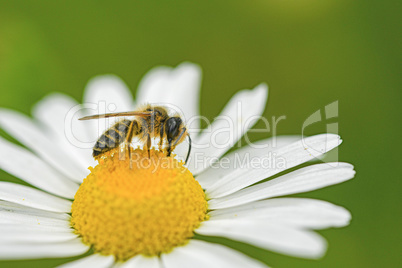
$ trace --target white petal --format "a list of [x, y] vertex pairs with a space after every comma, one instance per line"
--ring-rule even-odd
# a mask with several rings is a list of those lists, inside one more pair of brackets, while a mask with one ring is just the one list
[[37, 243], [39, 244], [55, 242], [61, 242], [76, 239], [77, 235], [73, 233], [72, 229], [69, 230], [65, 229], [54, 230], [42, 228], [34, 228], [16, 224], [12, 225], [8, 225], [2, 224], [0, 231], [0, 245], [11, 244], [20, 244]]
[[332, 163], [324, 163], [306, 167], [284, 175], [266, 182], [249, 187], [227, 196], [210, 200], [209, 205], [209, 209], [215, 209], [235, 206], [262, 199], [286, 195], [310, 191], [346, 181], [354, 177], [355, 172], [352, 165], [345, 163], [337, 163], [337, 166], [329, 165]]
[[33, 224], [28, 222], [10, 223], [1, 223], [1, 220], [0, 223], [0, 228], [8, 228], [10, 227], [18, 229], [19, 228], [26, 230], [30, 230], [35, 231], [35, 230], [53, 232], [66, 232], [70, 233], [75, 231], [71, 228], [71, 226], [59, 226], [53, 225], [55, 226], [47, 225], [43, 225]]
[[92, 268], [90, 267], [97, 268], [106, 268], [111, 267], [111, 266], [114, 262], [114, 258], [112, 255], [108, 256], [104, 256], [99, 254], [94, 254], [87, 256], [88, 257], [81, 258], [75, 261], [66, 263], [60, 266], [57, 267], [60, 268]]
[[118, 267], [122, 268], [162, 268], [160, 260], [158, 257], [150, 257], [139, 255], [136, 256], [123, 263]]
[[321, 155], [330, 150], [338, 146], [341, 142], [340, 137], [334, 134], [322, 134], [303, 139], [300, 141], [278, 148], [268, 155], [264, 153], [259, 157], [255, 157], [243, 167], [237, 169], [227, 174], [210, 187], [206, 191], [209, 196], [213, 198], [223, 197], [271, 176], [288, 169], [308, 161], [319, 155]]
[[0, 182], [0, 199], [11, 202], [34, 208], [57, 212], [70, 212], [71, 208], [72, 202], [49, 194], [36, 189], [18, 184], [7, 182]]
[[199, 94], [201, 79], [201, 70], [199, 66], [191, 63], [185, 62], [174, 68], [163, 66], [157, 67], [151, 70], [144, 76], [139, 85], [137, 96], [137, 104], [142, 105], [148, 103], [160, 104], [169, 106], [183, 116], [184, 116], [185, 121], [191, 124], [186, 126], [191, 129], [199, 130], [199, 118], [194, 118], [199, 116]]
[[28, 117], [20, 113], [6, 109], [0, 109], [0, 127], [2, 128], [12, 136], [18, 140], [23, 144], [34, 151], [38, 155], [52, 166], [54, 167], [64, 175], [72, 180], [81, 181], [86, 175], [85, 169], [84, 169], [74, 160], [74, 156], [69, 154], [69, 153], [66, 149], [66, 153], [59, 147], [57, 142], [50, 135], [44, 131]]
[[0, 137], [0, 168], [9, 173], [35, 186], [53, 194], [72, 199], [78, 189], [78, 185], [56, 171], [42, 160], [27, 150], [10, 142]]
[[222, 268], [220, 267], [242, 268], [246, 267], [248, 268], [267, 267], [267, 266], [258, 261], [247, 256], [240, 252], [231, 249], [222, 245], [207, 242], [198, 240], [192, 240], [185, 246], [175, 248], [173, 251], [167, 254], [162, 254], [161, 257], [165, 268], [185, 268], [189, 267], [196, 268]]
[[[67, 114], [75, 107], [80, 105], [74, 99], [67, 95], [59, 93], [53, 93], [48, 95], [41, 100], [33, 107], [32, 112], [33, 116], [40, 122], [50, 130], [55, 133], [60, 137], [65, 137], [65, 122]], [[86, 139], [89, 135], [87, 127], [83, 124], [74, 125], [74, 133], [80, 137]]]
[[326, 241], [320, 236], [313, 232], [292, 228], [291, 227], [277, 224], [271, 224], [259, 221], [247, 220], [218, 220], [214, 221], [207, 221], [202, 223], [201, 227], [196, 230], [196, 232], [203, 235], [224, 237], [250, 244], [276, 252], [298, 257], [313, 258], [319, 258], [325, 253], [326, 247]]
[[[226, 106], [210, 127], [202, 132], [199, 137], [194, 137], [194, 148], [192, 152], [192, 158], [189, 162], [188, 167], [193, 174], [199, 173], [208, 168], [211, 163], [207, 159], [219, 158], [225, 153], [256, 123], [263, 112], [266, 104], [268, 93], [268, 89], [265, 84], [261, 84], [252, 90], [243, 90], [234, 95]], [[197, 161], [198, 158], [202, 161]]]
[[69, 221], [70, 217], [67, 213], [53, 212], [29, 207], [11, 202], [0, 200], [0, 210], [11, 212], [13, 212], [30, 215], [48, 217], [46, 218], [58, 219], [64, 221]]
[[268, 154], [273, 151], [281, 147], [288, 145], [301, 139], [300, 136], [279, 136], [258, 141], [251, 144], [243, 147], [232, 152], [224, 156], [215, 164], [204, 171], [196, 177], [197, 180], [201, 185], [204, 189], [208, 189], [214, 183], [227, 174], [231, 172], [237, 168], [241, 167], [241, 163], [246, 159], [251, 159], [259, 156], [262, 154]]
[[59, 213], [47, 211], [31, 208], [8, 202], [4, 201], [0, 201], [0, 223], [20, 224], [26, 224], [34, 226], [38, 225], [42, 225], [69, 228], [70, 224], [69, 222], [70, 216], [64, 213]]
[[14, 244], [0, 245], [0, 260], [25, 259], [55, 258], [70, 257], [80, 255], [88, 251], [89, 247], [82, 243], [80, 239], [76, 239], [65, 242], [57, 243], [31, 244], [32, 243], [24, 244]]
[[[102, 114], [106, 113], [132, 111], [133, 109], [133, 98], [131, 93], [122, 80], [116, 76], [112, 75], [104, 75], [93, 78], [89, 81], [84, 92], [84, 101], [83, 106], [90, 108], [84, 111], [84, 115]], [[91, 131], [90, 135], [95, 144], [95, 142], [98, 137], [116, 121], [121, 119], [121, 117], [111, 117], [113, 118], [84, 121], [89, 128]]]
[[67, 154], [68, 156], [73, 158], [84, 171], [87, 172], [87, 167], [93, 165], [94, 162], [91, 156], [91, 149], [96, 140], [96, 137], [90, 135], [90, 128], [86, 121], [80, 121], [77, 119], [83, 116], [83, 107], [77, 103], [74, 99], [66, 95], [59, 93], [54, 93], [45, 97], [34, 106], [32, 113], [36, 119], [45, 126], [52, 138], [56, 140], [57, 147], [63, 150], [63, 154]]
[[304, 198], [277, 198], [254, 202], [244, 205], [211, 211], [209, 220], [236, 219], [249, 219], [262, 220], [265, 222], [288, 225], [297, 227], [317, 229], [322, 229], [332, 227], [342, 227], [348, 225], [351, 218], [350, 213], [344, 208], [324, 201]]

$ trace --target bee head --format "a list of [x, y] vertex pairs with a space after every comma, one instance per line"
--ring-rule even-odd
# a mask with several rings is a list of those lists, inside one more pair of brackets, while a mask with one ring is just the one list
[[168, 142], [167, 155], [169, 156], [176, 146], [179, 143], [185, 138], [186, 134], [186, 129], [182, 120], [180, 117], [171, 117], [165, 121], [164, 130], [166, 134], [166, 138]]
[[182, 124], [182, 119], [179, 117], [170, 117], [170, 118], [166, 120], [165, 127], [165, 131], [167, 140], [169, 144], [170, 144], [177, 139], [180, 134], [183, 123]]

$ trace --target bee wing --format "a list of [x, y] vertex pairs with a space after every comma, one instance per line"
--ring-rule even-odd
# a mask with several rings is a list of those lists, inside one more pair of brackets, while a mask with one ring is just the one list
[[101, 114], [89, 116], [84, 116], [86, 117], [79, 118], [79, 120], [83, 120], [98, 119], [111, 117], [128, 116], [151, 116], [151, 112], [140, 112], [133, 111], [129, 112], [123, 112], [115, 113]]

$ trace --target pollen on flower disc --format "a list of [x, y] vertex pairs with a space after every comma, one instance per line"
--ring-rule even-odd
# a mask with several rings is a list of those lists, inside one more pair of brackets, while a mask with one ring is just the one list
[[131, 170], [128, 157], [122, 160], [118, 153], [99, 160], [99, 163], [84, 180], [76, 194], [72, 207], [72, 214], [71, 223], [76, 232], [82, 237], [83, 242], [93, 247], [95, 251], [105, 255], [113, 255], [119, 260], [125, 260], [138, 254], [149, 255], [157, 255], [164, 252], [168, 252], [175, 247], [184, 244], [193, 236], [193, 232], [206, 217], [207, 205], [204, 192], [189, 170], [184, 167], [182, 163], [171, 157], [165, 157], [161, 152], [152, 150], [150, 160], [147, 153], [137, 148], [132, 155], [133, 160]]

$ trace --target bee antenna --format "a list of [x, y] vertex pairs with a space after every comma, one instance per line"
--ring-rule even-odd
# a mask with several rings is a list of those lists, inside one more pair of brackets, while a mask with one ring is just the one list
[[189, 134], [187, 134], [187, 135], [189, 142], [189, 147], [188, 152], [185, 162], [186, 164], [188, 160], [190, 155], [192, 142], [191, 138]]

